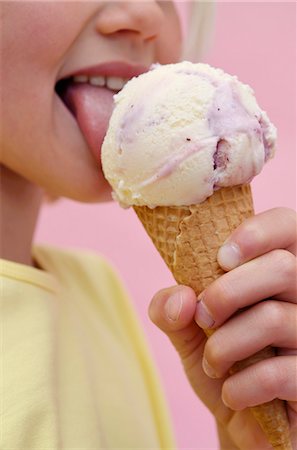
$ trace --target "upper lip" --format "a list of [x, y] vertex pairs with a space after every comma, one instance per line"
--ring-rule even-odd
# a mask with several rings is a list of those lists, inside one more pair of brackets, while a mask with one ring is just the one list
[[74, 72], [67, 74], [62, 79], [71, 78], [76, 76], [85, 75], [91, 77], [100, 76], [111, 77], [111, 76], [124, 78], [129, 79], [135, 76], [137, 76], [149, 70], [149, 67], [144, 65], [138, 64], [129, 63], [124, 61], [113, 61], [91, 66], [86, 67], [78, 70]]

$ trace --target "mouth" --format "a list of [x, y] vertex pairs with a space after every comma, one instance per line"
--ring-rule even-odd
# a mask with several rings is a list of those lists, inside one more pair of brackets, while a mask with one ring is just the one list
[[101, 146], [107, 130], [110, 117], [112, 113], [114, 101], [113, 98], [115, 94], [119, 92], [130, 79], [143, 73], [148, 71], [148, 67], [144, 66], [130, 64], [123, 62], [112, 62], [79, 70], [74, 73], [69, 74], [58, 80], [55, 86], [55, 91], [68, 110], [76, 121], [83, 135], [88, 146], [99, 164], [101, 159]]
[[87, 84], [94, 87], [99, 87], [108, 89], [115, 94], [119, 92], [129, 80], [129, 78], [124, 78], [116, 76], [99, 75], [95, 76], [87, 74], [80, 75], [75, 75], [70, 77], [64, 78], [58, 81], [55, 88], [56, 92], [72, 113], [71, 106], [68, 105], [66, 92], [68, 88], [74, 85], [79, 84], [77, 85]]

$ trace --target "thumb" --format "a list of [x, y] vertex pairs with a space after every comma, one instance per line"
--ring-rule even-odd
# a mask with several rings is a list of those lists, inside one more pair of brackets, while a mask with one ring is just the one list
[[196, 394], [217, 418], [222, 424], [227, 424], [233, 414], [230, 409], [225, 406], [222, 401], [221, 396], [222, 387], [224, 379], [213, 379], [206, 375], [202, 365], [202, 361], [205, 345], [207, 338], [204, 332], [197, 324], [194, 319], [197, 303], [197, 299], [195, 293], [191, 288], [179, 285], [159, 291], [153, 298], [149, 307], [149, 315], [153, 323], [159, 327], [170, 339], [178, 353], [189, 381]]
[[194, 291], [190, 287], [178, 285], [159, 291], [153, 298], [149, 307], [149, 316], [153, 323], [164, 332], [170, 339], [180, 356], [184, 364], [190, 361], [186, 361], [200, 345], [205, 343], [206, 339], [204, 332], [198, 327], [194, 319], [197, 303], [197, 298]]

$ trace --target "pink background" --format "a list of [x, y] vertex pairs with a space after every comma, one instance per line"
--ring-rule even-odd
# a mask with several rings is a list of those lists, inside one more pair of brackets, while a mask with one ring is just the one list
[[[208, 411], [194, 395], [186, 380], [177, 355], [166, 337], [151, 324], [147, 316], [147, 307], [152, 296], [159, 289], [173, 284], [173, 279], [137, 220], [132, 210], [122, 210], [115, 204], [93, 205], [80, 205], [71, 201], [61, 200], [52, 205], [45, 206], [42, 212], [35, 240], [62, 246], [86, 248], [104, 254], [118, 270], [135, 304], [159, 369], [170, 408], [180, 449], [218, 449], [214, 422]], [[296, 96], [295, 83], [295, 3], [235, 3], [218, 3], [217, 10], [216, 28], [212, 48], [204, 61], [238, 75], [239, 79], [249, 84], [254, 88], [259, 103], [277, 127], [279, 133], [278, 152], [274, 160], [268, 164], [261, 175], [253, 183], [253, 187], [256, 210], [260, 211], [281, 205], [295, 208], [296, 201], [295, 144], [295, 100]]]

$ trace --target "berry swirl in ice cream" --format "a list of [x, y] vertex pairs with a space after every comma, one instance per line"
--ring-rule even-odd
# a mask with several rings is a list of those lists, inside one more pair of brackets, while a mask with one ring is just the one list
[[233, 186], [250, 182], [262, 169], [266, 161], [273, 157], [275, 149], [276, 129], [258, 105], [253, 90], [247, 85], [240, 82], [236, 77], [205, 64], [194, 64], [190, 62], [182, 62], [177, 64], [153, 66], [150, 71], [132, 79], [126, 85], [115, 97], [115, 105], [102, 149], [102, 162], [105, 175], [113, 189], [115, 197], [122, 206], [145, 205], [150, 207], [161, 206], [182, 206], [201, 203], [216, 190], [222, 187]]

